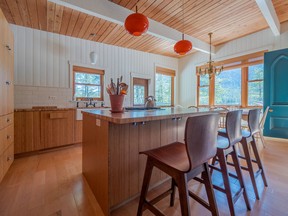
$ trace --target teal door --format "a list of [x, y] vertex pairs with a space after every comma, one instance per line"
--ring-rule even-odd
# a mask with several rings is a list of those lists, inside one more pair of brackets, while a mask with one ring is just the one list
[[288, 138], [288, 49], [283, 49], [275, 51], [264, 53], [264, 111], [267, 106], [271, 106], [270, 107], [266, 120], [264, 128], [264, 136], [267, 136], [281, 138]]

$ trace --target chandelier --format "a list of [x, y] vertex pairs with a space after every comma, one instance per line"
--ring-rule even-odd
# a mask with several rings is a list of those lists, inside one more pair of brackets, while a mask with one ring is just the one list
[[223, 66], [217, 66], [217, 67], [213, 65], [214, 61], [212, 61], [211, 54], [211, 41], [212, 33], [209, 33], [210, 42], [210, 46], [209, 61], [204, 65], [200, 67], [197, 67], [196, 73], [198, 74], [196, 75], [206, 76], [204, 75], [209, 75], [209, 79], [210, 79], [214, 76], [212, 75], [219, 75], [223, 70]]

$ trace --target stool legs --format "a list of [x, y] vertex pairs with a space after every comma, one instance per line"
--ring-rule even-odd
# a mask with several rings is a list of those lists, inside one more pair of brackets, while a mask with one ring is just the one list
[[213, 216], [218, 216], [219, 214], [217, 206], [215, 199], [215, 197], [212, 182], [211, 177], [209, 172], [209, 168], [207, 163], [205, 163], [204, 166], [204, 171], [202, 173], [202, 177], [204, 182], [207, 195], [209, 203], [209, 207], [211, 212]]
[[256, 180], [254, 174], [253, 167], [250, 155], [248, 146], [246, 138], [245, 140], [244, 138], [241, 142], [243, 149], [246, 160], [248, 170], [247, 170], [249, 173], [253, 187], [257, 201], [258, 200], [260, 199], [259, 197], [259, 193], [257, 187]]
[[258, 152], [257, 147], [254, 136], [252, 136], [251, 146], [252, 146], [253, 151], [256, 161], [257, 164], [262, 176], [263, 181], [265, 186], [267, 187], [268, 185], [264, 169], [261, 159]]
[[251, 210], [251, 208], [247, 193], [247, 190], [244, 182], [242, 173], [239, 161], [237, 150], [234, 144], [233, 148], [233, 152], [231, 154], [233, 162], [235, 165], [235, 170], [237, 174], [240, 185], [243, 191], [243, 194], [247, 209], [250, 210]]
[[148, 193], [149, 184], [150, 182], [153, 169], [153, 165], [148, 158], [146, 164], [146, 166], [144, 176], [141, 192], [139, 203], [138, 207], [137, 216], [142, 216], [143, 210], [144, 210], [143, 208], [146, 201], [147, 191]]
[[219, 151], [218, 150], [217, 155], [219, 161], [221, 172], [223, 178], [224, 188], [228, 203], [230, 211], [231, 216], [235, 216], [236, 215], [235, 212], [233, 200], [232, 193], [229, 180], [229, 174], [228, 172], [226, 158], [224, 154], [224, 151]]

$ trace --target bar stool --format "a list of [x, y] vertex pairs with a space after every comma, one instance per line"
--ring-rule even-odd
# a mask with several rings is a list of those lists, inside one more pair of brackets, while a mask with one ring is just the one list
[[[248, 171], [250, 176], [253, 187], [255, 193], [256, 199], [260, 200], [258, 190], [256, 182], [256, 178], [261, 174], [263, 182], [266, 187], [268, 186], [267, 182], [263, 165], [260, 157], [258, 151], [255, 139], [255, 135], [259, 133], [260, 133], [259, 119], [260, 117], [260, 109], [250, 109], [248, 115], [248, 125], [249, 131], [246, 130], [242, 130], [242, 139], [240, 143], [242, 144], [244, 155], [244, 157], [239, 155], [239, 158], [246, 160], [247, 166], [248, 167], [241, 166], [242, 169]], [[255, 158], [256, 159], [252, 159], [250, 155], [248, 144], [250, 144], [252, 148]], [[254, 173], [253, 168], [252, 162], [256, 163], [259, 169], [255, 172]]]
[[[182, 216], [186, 216], [190, 215], [190, 209], [188, 200], [189, 196], [193, 198], [205, 207], [211, 211], [212, 215], [219, 215], [216, 203], [208, 166], [208, 160], [212, 158], [216, 153], [216, 142], [219, 114], [214, 113], [200, 116], [189, 117], [186, 122], [185, 133], [185, 144], [177, 142], [155, 149], [146, 151], [140, 153], [148, 156], [139, 203], [137, 215], [140, 216], [146, 208], [156, 215], [165, 215], [153, 205], [169, 194], [170, 196], [170, 206], [174, 206], [175, 190], [175, 186], [178, 187]], [[146, 199], [152, 172], [154, 166], [158, 168], [172, 177], [172, 184], [169, 190], [149, 201]], [[209, 203], [199, 197], [187, 188], [187, 182], [193, 178], [204, 184], [208, 198]], [[202, 179], [196, 176], [202, 173]]]
[[[238, 157], [237, 150], [234, 145], [241, 141], [242, 137], [241, 132], [241, 124], [242, 110], [237, 110], [233, 111], [229, 111], [226, 116], [226, 123], [225, 136], [221, 136], [221, 132], [217, 138], [217, 152], [215, 156], [212, 161], [212, 165], [210, 165], [212, 175], [214, 169], [221, 172], [223, 178], [224, 188], [216, 185], [213, 185], [214, 188], [226, 194], [227, 199], [231, 215], [235, 215], [235, 211], [234, 204], [242, 194], [243, 194], [247, 209], [251, 210], [250, 204], [248, 199], [246, 187], [243, 178]], [[229, 180], [229, 176], [238, 179], [240, 186], [239, 192], [238, 190], [233, 197]], [[229, 154], [231, 155], [237, 176], [228, 172], [227, 161], [227, 157]], [[217, 160], [219, 162], [220, 168], [215, 166]]]

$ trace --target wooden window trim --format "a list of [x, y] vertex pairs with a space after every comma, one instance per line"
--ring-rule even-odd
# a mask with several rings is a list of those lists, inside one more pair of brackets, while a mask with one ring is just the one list
[[[264, 53], [268, 51], [269, 50], [266, 50], [262, 51], [246, 55], [217, 62], [214, 63], [214, 66], [218, 66], [223, 65], [224, 67], [224, 71], [239, 68], [241, 68], [241, 107], [243, 108], [250, 107], [248, 108], [257, 107], [259, 106], [248, 106], [248, 83], [251, 82], [259, 82], [263, 81], [263, 79], [253, 80], [248, 81], [248, 70], [249, 66], [257, 65], [259, 64], [263, 64], [264, 60]], [[215, 106], [215, 76], [211, 76], [213, 77], [210, 79], [209, 88], [209, 104], [208, 106]], [[207, 105], [199, 105], [200, 83], [200, 75], [197, 75], [197, 106], [202, 107], [207, 107]], [[204, 66], [204, 65], [196, 67], [196, 69]], [[222, 106], [232, 106], [234, 105], [220, 105]]]
[[[100, 86], [101, 90], [101, 94], [99, 98], [92, 98], [90, 99], [97, 100], [103, 101], [104, 99], [103, 94], [104, 96], [104, 74], [105, 74], [104, 70], [101, 70], [92, 68], [77, 66], [73, 66], [73, 97], [75, 94], [75, 85], [77, 84], [81, 84], [87, 86]], [[100, 75], [100, 85], [95, 84], [91, 84], [75, 83], [75, 73], [77, 73], [78, 72], [83, 73], [87, 73], [96, 74]], [[88, 99], [85, 97], [77, 97], [76, 100], [80, 100], [84, 101]]]

